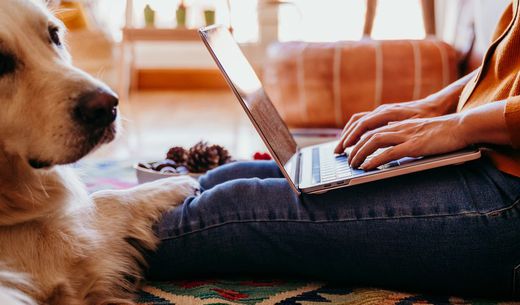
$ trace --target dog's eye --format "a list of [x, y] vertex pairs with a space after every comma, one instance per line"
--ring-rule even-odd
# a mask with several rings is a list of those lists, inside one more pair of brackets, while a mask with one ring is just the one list
[[56, 27], [49, 27], [49, 34], [51, 42], [55, 44], [57, 46], [61, 46], [61, 40], [59, 34], [59, 29]]
[[0, 77], [14, 72], [16, 68], [16, 61], [15, 57], [9, 54], [5, 54], [0, 52]]

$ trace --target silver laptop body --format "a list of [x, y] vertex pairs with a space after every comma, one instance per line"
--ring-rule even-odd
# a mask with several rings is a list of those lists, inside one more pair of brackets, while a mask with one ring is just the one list
[[424, 158], [406, 158], [391, 162], [374, 171], [364, 171], [352, 168], [348, 164], [346, 155], [335, 155], [334, 151], [337, 141], [309, 147], [299, 148], [289, 130], [267, 95], [257, 75], [226, 27], [216, 25], [199, 30], [201, 37], [213, 58], [276, 162], [293, 189], [297, 193], [323, 193], [331, 190], [360, 184], [443, 166], [462, 163], [480, 158], [482, 153], [477, 149], [460, 151], [448, 154]]

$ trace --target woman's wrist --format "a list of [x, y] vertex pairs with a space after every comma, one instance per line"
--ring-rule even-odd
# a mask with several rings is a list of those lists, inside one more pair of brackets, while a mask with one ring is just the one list
[[422, 101], [424, 107], [429, 107], [428, 111], [430, 111], [438, 116], [449, 114], [456, 112], [460, 97], [464, 88], [469, 81], [473, 78], [477, 71], [473, 71], [473, 72], [469, 74], [458, 80], [442, 90], [427, 97]]
[[431, 116], [440, 116], [452, 113], [456, 110], [456, 106], [458, 101], [458, 97], [452, 94], [448, 94], [444, 93], [439, 93], [433, 94], [427, 97], [420, 101], [422, 108], [427, 112], [431, 114]]
[[459, 126], [463, 140], [467, 145], [482, 144], [511, 145], [510, 137], [507, 128], [504, 115], [505, 105], [505, 101], [501, 101], [488, 104], [456, 114], [460, 123]]

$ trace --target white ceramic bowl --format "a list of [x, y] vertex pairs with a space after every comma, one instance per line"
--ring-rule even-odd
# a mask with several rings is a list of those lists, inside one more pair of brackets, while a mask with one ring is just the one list
[[[160, 173], [160, 172], [149, 169], [144, 168], [140, 166], [138, 165], [140, 164], [136, 164], [133, 166], [136, 172], [137, 179], [139, 184], [150, 182], [161, 179], [171, 177], [182, 176], [187, 174], [169, 173]], [[198, 178], [203, 174], [197, 173], [190, 173], [186, 175], [188, 175], [194, 178]]]

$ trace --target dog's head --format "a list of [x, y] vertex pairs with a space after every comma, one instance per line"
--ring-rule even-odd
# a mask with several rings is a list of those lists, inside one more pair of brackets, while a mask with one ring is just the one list
[[19, 156], [35, 168], [43, 168], [55, 165], [75, 162], [101, 144], [111, 141], [115, 136], [118, 98], [107, 86], [78, 69], [72, 66], [69, 54], [63, 42], [64, 27], [46, 8], [43, 0], [1, 0], [0, 5], [0, 148], [7, 153]]

